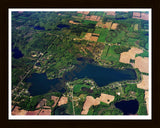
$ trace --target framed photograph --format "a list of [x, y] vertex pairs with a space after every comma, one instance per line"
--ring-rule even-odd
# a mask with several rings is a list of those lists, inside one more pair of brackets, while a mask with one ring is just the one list
[[37, 119], [50, 120], [137, 120], [151, 120], [152, 118], [152, 62], [152, 9], [150, 8], [68, 8], [34, 8], [30, 9], [22, 8], [8, 8], [8, 15], [9, 19], [8, 26], [8, 32], [9, 36], [8, 49], [9, 73], [8, 96], [9, 100], [8, 107], [8, 116], [9, 120], [33, 120]]

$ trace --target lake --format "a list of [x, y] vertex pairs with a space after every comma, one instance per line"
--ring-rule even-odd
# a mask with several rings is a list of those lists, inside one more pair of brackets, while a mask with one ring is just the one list
[[134, 100], [125, 101], [125, 100], [115, 103], [116, 108], [120, 109], [123, 113], [125, 115], [133, 115], [137, 113], [139, 106], [139, 104], [137, 100], [136, 99]]
[[92, 64], [87, 64], [83, 63], [79, 65], [75, 68], [75, 69], [69, 72], [64, 73], [63, 78], [64, 79], [67, 81], [71, 81], [75, 79], [87, 78], [92, 79], [97, 83], [97, 85], [101, 87], [106, 85], [117, 81], [132, 80], [136, 80], [137, 78], [136, 73], [134, 69], [125, 69], [123, 70], [111, 68], [107, 68], [100, 66], [99, 66]]
[[82, 63], [78, 65], [71, 71], [64, 73], [63, 78], [52, 79], [52, 80], [47, 79], [46, 73], [40, 74], [35, 73], [30, 76], [25, 82], [29, 82], [32, 84], [29, 89], [29, 91], [32, 96], [44, 94], [50, 91], [52, 91], [65, 92], [64, 85], [65, 87], [65, 82], [70, 81], [72, 81], [76, 79], [88, 78], [94, 80], [97, 84], [100, 87], [105, 86], [113, 82], [127, 80], [133, 80], [137, 79], [135, 71], [132, 69], [128, 69], [122, 70], [110, 68], [106, 68], [92, 64], [90, 64]]
[[13, 48], [15, 49], [12, 48], [13, 56], [14, 58], [18, 59], [24, 56], [21, 51], [20, 51], [18, 47]]
[[34, 73], [29, 78], [24, 81], [26, 82], [30, 82], [32, 84], [29, 89], [28, 91], [30, 92], [31, 96], [40, 95], [44, 94], [50, 91], [54, 91], [64, 93], [65, 91], [64, 86], [64, 82], [60, 79], [53, 79], [51, 80], [47, 79], [47, 77], [45, 73], [40, 74]]

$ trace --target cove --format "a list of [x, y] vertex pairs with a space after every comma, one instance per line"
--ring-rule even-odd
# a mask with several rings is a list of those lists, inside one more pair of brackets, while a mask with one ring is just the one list
[[125, 100], [115, 103], [115, 107], [121, 110], [124, 114], [125, 115], [127, 115], [136, 114], [138, 110], [139, 106], [139, 104], [137, 100], [135, 99], [136, 100], [123, 101]]
[[28, 92], [29, 91], [31, 96], [40, 95], [47, 93], [50, 91], [59, 92], [64, 93], [65, 91], [64, 86], [64, 82], [60, 79], [53, 79], [51, 80], [47, 79], [47, 77], [45, 73], [40, 74], [34, 73], [31, 76], [25, 80], [25, 82], [27, 82], [31, 83], [31, 87], [30, 85]]
[[66, 92], [65, 91], [65, 82], [70, 81], [72, 81], [76, 79], [88, 78], [94, 80], [99, 87], [105, 86], [110, 83], [118, 81], [130, 80], [134, 80], [137, 78], [136, 75], [135, 71], [132, 69], [128, 69], [122, 70], [110, 68], [106, 68], [92, 64], [82, 63], [78, 65], [71, 71], [67, 72], [64, 73], [62, 78], [58, 78], [50, 80], [48, 79], [45, 73], [41, 74], [33, 73], [30, 77], [25, 80], [25, 82], [30, 82], [31, 84], [29, 91], [32, 96], [44, 94], [50, 91]]

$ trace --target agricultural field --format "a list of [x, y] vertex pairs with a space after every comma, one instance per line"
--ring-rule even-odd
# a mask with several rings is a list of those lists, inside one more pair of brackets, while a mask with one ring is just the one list
[[105, 60], [109, 62], [116, 62], [114, 63], [119, 62], [120, 54], [117, 54], [114, 49], [117, 47], [115, 45], [111, 46], [106, 45], [101, 57], [102, 60]]
[[100, 35], [98, 39], [98, 42], [104, 42], [105, 43], [106, 42], [106, 38], [108, 34], [109, 30], [107, 29], [101, 29], [97, 28], [94, 32], [95, 33], [101, 34]]
[[[77, 11], [69, 12], [65, 11], [41, 12], [24, 12], [14, 11], [12, 14], [12, 40], [11, 44], [12, 50], [12, 74], [11, 97], [12, 115], [37, 115], [35, 116], [46, 115], [54, 116], [61, 115], [116, 115], [132, 115], [136, 116], [141, 115], [149, 115], [149, 110], [148, 104], [149, 90], [149, 34], [148, 30], [149, 26], [148, 21], [148, 12], [135, 12], [127, 11], [123, 12], [115, 11]], [[116, 104], [127, 102], [127, 110], [123, 104], [121, 108]]]

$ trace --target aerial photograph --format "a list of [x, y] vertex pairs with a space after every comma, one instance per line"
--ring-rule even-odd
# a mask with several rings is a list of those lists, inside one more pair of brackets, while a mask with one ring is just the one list
[[11, 70], [10, 77], [11, 79], [9, 87], [10, 97], [9, 112], [13, 118], [17, 116], [27, 116], [40, 117], [48, 116], [52, 117], [61, 116], [79, 116], [83, 117], [92, 116], [96, 117], [97, 115], [105, 117], [112, 116], [132, 116], [136, 117], [141, 116], [146, 116], [150, 114], [149, 101], [150, 93], [149, 78], [150, 74], [149, 65], [150, 59], [149, 22], [149, 11], [143, 10], [141, 11], [137, 10], [133, 11], [121, 10], [92, 10], [77, 10], [69, 11], [65, 10], [45, 11], [45, 9], [41, 11], [32, 10], [28, 11], [22, 9], [18, 11], [12, 10], [10, 14], [10, 33], [11, 37], [10, 42], [10, 72]]

